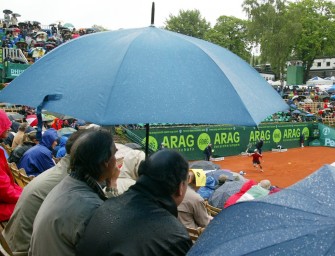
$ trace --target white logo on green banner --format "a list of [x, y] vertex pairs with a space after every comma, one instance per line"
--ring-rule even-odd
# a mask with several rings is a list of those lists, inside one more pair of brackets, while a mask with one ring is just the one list
[[206, 133], [201, 133], [198, 138], [197, 143], [199, 149], [203, 151], [207, 146], [210, 143], [211, 139], [210, 141], [210, 136]]
[[324, 133], [322, 134], [326, 136], [330, 134], [330, 128], [329, 127], [324, 127], [326, 128], [323, 128], [322, 132]]
[[282, 133], [281, 133], [280, 129], [275, 129], [273, 132], [272, 136], [273, 140], [275, 143], [279, 143], [280, 142], [282, 137]]

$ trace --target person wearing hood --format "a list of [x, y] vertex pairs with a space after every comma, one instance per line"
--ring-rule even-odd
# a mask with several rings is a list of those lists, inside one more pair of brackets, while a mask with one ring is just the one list
[[138, 173], [138, 169], [141, 162], [145, 159], [145, 155], [143, 151], [137, 150], [130, 150], [125, 156], [123, 162], [123, 164], [120, 170], [120, 174], [117, 180], [117, 186], [119, 194], [121, 194], [128, 190], [130, 186], [134, 185], [139, 176]]
[[109, 199], [97, 209], [87, 226], [85, 232], [76, 249], [76, 255], [86, 256], [87, 255], [126, 255], [130, 256], [135, 255], [185, 255], [192, 245], [192, 243], [185, 228], [177, 219], [177, 207], [183, 199], [187, 188], [188, 162], [179, 152], [168, 149], [157, 151], [139, 165], [139, 177], [135, 184], [130, 187], [128, 191], [118, 197]]
[[56, 158], [61, 158], [65, 156], [66, 152], [66, 150], [65, 146], [68, 139], [68, 137], [64, 136], [62, 136], [59, 141], [59, 146], [60, 146], [56, 154]]
[[24, 168], [28, 176], [30, 175], [37, 176], [46, 170], [56, 165], [52, 157], [52, 152], [53, 148], [57, 145], [57, 139], [58, 137], [56, 129], [51, 128], [43, 133], [41, 142], [35, 146], [34, 146], [27, 151], [25, 153], [21, 159], [19, 163], [18, 168]]
[[[3, 150], [0, 150], [0, 221], [7, 221], [10, 217], [14, 210], [16, 203], [22, 192], [22, 188], [17, 185], [14, 180], [9, 167]], [[11, 122], [6, 114], [3, 110], [0, 110], [0, 138], [2, 139], [7, 137], [11, 124]]]
[[206, 179], [206, 185], [202, 187], [201, 186], [197, 192], [203, 199], [208, 200], [215, 190], [216, 188], [216, 181], [214, 177], [210, 176], [209, 175]]

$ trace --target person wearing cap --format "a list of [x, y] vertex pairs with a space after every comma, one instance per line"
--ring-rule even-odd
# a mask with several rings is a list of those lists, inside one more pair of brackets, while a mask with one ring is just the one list
[[195, 174], [198, 173], [191, 169], [189, 172], [189, 177], [187, 190], [184, 198], [182, 202], [178, 207], [178, 218], [185, 227], [191, 228], [206, 227], [209, 223], [211, 218], [208, 214], [205, 204], [204, 198], [200, 197], [202, 196], [196, 192], [199, 188], [205, 186], [206, 182], [206, 177], [202, 182], [196, 179], [200, 176]]
[[18, 168], [24, 168], [28, 176], [30, 175], [37, 176], [46, 170], [56, 165], [52, 156], [52, 150], [57, 144], [58, 135], [56, 129], [51, 128], [43, 133], [41, 142], [34, 146], [24, 153], [18, 165]]
[[[7, 221], [10, 217], [14, 210], [16, 203], [22, 192], [22, 188], [16, 184], [12, 175], [9, 167], [3, 150], [0, 150], [0, 221]], [[9, 129], [10, 129], [11, 123], [6, 113], [2, 110], [0, 110], [0, 139], [7, 138]]]
[[76, 255], [86, 256], [97, 255], [101, 256], [108, 255], [126, 255], [130, 256], [145, 255], [185, 255], [191, 247], [192, 243], [187, 231], [177, 218], [178, 213], [177, 207], [183, 199], [187, 188], [188, 166], [188, 161], [177, 151], [168, 149], [157, 151], [141, 163], [139, 169], [139, 177], [134, 186], [130, 187], [128, 191], [118, 197], [107, 200], [94, 214], [86, 228], [84, 236], [80, 241], [76, 249]]

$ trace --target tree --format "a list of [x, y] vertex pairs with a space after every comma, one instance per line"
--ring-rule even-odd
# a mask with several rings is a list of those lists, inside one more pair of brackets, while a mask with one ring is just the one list
[[303, 0], [289, 5], [289, 12], [292, 22], [299, 25], [299, 36], [296, 40], [293, 50], [293, 57], [302, 61], [305, 68], [304, 77], [304, 83], [308, 79], [308, 75], [315, 58], [319, 57], [323, 57], [330, 53], [334, 55], [335, 37], [335, 25], [334, 20], [335, 16], [335, 4], [331, 2], [322, 0]]
[[169, 15], [169, 19], [166, 20], [165, 23], [166, 26], [165, 29], [176, 32], [186, 35], [198, 38], [203, 39], [206, 32], [210, 27], [210, 23], [206, 21], [206, 19], [202, 17], [199, 11], [200, 10], [188, 10], [186, 11], [180, 10], [178, 16]]
[[211, 42], [226, 48], [239, 56], [245, 60], [249, 62], [251, 57], [251, 43], [248, 37], [247, 27], [248, 21], [240, 19], [230, 16], [220, 16], [217, 20], [216, 25], [211, 29], [209, 29], [205, 35], [205, 39]]
[[271, 68], [275, 72], [276, 76], [282, 78], [286, 68], [286, 63], [291, 53], [300, 27], [296, 24], [291, 22], [288, 12], [287, 1], [285, 0], [245, 0], [243, 4], [243, 9], [247, 14], [250, 22], [248, 27], [250, 36], [255, 42], [255, 43], [260, 45], [261, 53], [261, 59], [271, 64]]

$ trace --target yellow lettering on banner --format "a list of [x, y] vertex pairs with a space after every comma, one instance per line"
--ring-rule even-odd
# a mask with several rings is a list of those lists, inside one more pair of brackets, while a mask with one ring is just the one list
[[296, 128], [298, 129], [285, 129], [284, 132], [283, 138], [298, 138], [300, 135], [300, 128]]
[[171, 148], [177, 148], [178, 137], [176, 136], [172, 136], [170, 137], [171, 143]]
[[240, 141], [240, 136], [239, 132], [233, 132], [235, 133], [229, 132], [227, 133], [217, 133], [215, 134], [214, 143], [215, 145], [226, 144], [239, 143]]
[[168, 148], [171, 148], [169, 141], [169, 138], [166, 136], [163, 137], [163, 141], [164, 145]]
[[168, 148], [181, 148], [190, 147], [194, 147], [194, 136], [190, 134], [185, 137], [184, 135], [179, 136], [175, 135], [171, 136], [165, 136], [163, 137], [163, 141], [164, 145]]
[[194, 147], [194, 136], [192, 135], [188, 135], [186, 139], [187, 143], [187, 146], [190, 147]]
[[256, 142], [260, 140], [262, 138], [267, 141], [270, 140], [271, 136], [271, 134], [270, 130], [263, 130], [259, 131], [255, 130], [257, 131], [252, 131], [250, 132], [249, 141], [252, 142]]

